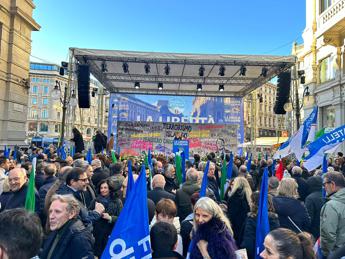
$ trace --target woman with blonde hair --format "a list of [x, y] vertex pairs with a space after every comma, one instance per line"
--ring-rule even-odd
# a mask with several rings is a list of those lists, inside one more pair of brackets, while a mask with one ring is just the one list
[[198, 200], [194, 207], [194, 231], [192, 244], [192, 248], [190, 256], [191, 259], [200, 258], [216, 258], [220, 259], [224, 258], [236, 258], [235, 252], [237, 248], [234, 240], [232, 236], [232, 231], [230, 223], [217, 203], [208, 197], [203, 197]]
[[232, 223], [233, 228], [234, 232], [234, 237], [238, 246], [241, 244], [241, 237], [243, 236], [244, 224], [247, 218], [247, 215], [250, 209], [252, 190], [246, 178], [241, 176], [235, 178], [230, 187], [231, 188], [227, 198], [227, 205], [228, 209], [227, 214], [229, 219]]
[[278, 187], [278, 195], [273, 198], [273, 202], [275, 210], [278, 215], [280, 224], [281, 227], [289, 229], [296, 232], [309, 231], [310, 223], [310, 219], [309, 215], [305, 206], [302, 202], [298, 200], [298, 185], [294, 178], [283, 178]]

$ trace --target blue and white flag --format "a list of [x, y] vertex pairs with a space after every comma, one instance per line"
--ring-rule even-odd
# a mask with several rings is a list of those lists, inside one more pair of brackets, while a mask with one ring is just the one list
[[147, 197], [146, 178], [145, 165], [142, 165], [139, 177], [135, 183], [134, 187], [126, 199], [126, 201], [115, 225], [106, 247], [102, 255], [102, 259], [115, 258], [120, 259], [124, 258], [128, 259], [135, 258], [143, 258], [147, 259], [152, 258], [150, 244], [149, 224], [148, 217]]
[[341, 125], [343, 126], [337, 128], [330, 132], [325, 134], [320, 137], [315, 141], [309, 144], [307, 147], [309, 151], [309, 155], [305, 159], [303, 166], [309, 171], [316, 169], [317, 167], [321, 165], [323, 161], [324, 153], [333, 153], [340, 145], [345, 139], [345, 125]]
[[287, 141], [282, 144], [281, 145], [277, 151], [275, 153], [273, 157], [273, 159], [280, 159], [285, 157], [289, 155], [290, 153], [290, 145], [291, 139], [294, 137], [290, 137]]
[[257, 217], [256, 238], [256, 251], [255, 258], [261, 258], [260, 254], [264, 249], [264, 245], [263, 245], [265, 237], [269, 232], [270, 230], [268, 212], [268, 169], [269, 168], [265, 167], [261, 185], [259, 203], [259, 205]]
[[[318, 108], [316, 105], [313, 110], [303, 124], [299, 129], [295, 135], [291, 140], [290, 145], [290, 153], [294, 153], [298, 161], [299, 160], [300, 161], [306, 149], [305, 146], [310, 132], [313, 124], [316, 125], [317, 121]], [[314, 132], [312, 137], [314, 138], [315, 136], [315, 129], [312, 131]]]

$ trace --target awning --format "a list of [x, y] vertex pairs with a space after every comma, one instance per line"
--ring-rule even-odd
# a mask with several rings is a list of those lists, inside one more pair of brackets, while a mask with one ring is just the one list
[[[261, 138], [256, 138], [256, 146], [262, 146], [260, 147], [267, 146], [273, 146], [284, 142], [288, 140], [288, 137], [259, 137]], [[248, 142], [240, 144], [239, 143], [238, 147], [251, 147], [253, 143], [254, 142]]]
[[[117, 93], [126, 93], [164, 95], [214, 96], [233, 97], [237, 96], [242, 97], [267, 82], [281, 72], [286, 70], [293, 66], [296, 60], [295, 56], [240, 55], [217, 54], [187, 54], [108, 50], [103, 50], [71, 48], [72, 54], [78, 64], [89, 64], [92, 75], [109, 91]], [[202, 91], [197, 91], [197, 84], [202, 87]], [[140, 84], [140, 88], [134, 88], [135, 83]], [[163, 87], [160, 91], [158, 88], [158, 84]], [[223, 87], [223, 91], [218, 90]]]

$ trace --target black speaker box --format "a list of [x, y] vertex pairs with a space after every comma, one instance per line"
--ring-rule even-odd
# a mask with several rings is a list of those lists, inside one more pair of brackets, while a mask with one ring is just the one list
[[79, 65], [78, 68], [78, 102], [79, 108], [90, 108], [90, 74], [89, 65]]
[[284, 104], [288, 102], [290, 93], [291, 81], [291, 75], [290, 71], [286, 72], [283, 72], [278, 75], [278, 80], [276, 98], [274, 109], [273, 109], [275, 114], [286, 114], [286, 112], [284, 109]]

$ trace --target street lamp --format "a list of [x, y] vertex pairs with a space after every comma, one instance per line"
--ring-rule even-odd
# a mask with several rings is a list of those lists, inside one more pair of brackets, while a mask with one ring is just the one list
[[287, 103], [284, 104], [284, 110], [287, 112], [295, 111], [297, 131], [300, 127], [300, 112], [304, 105], [305, 106], [311, 106], [315, 104], [314, 96], [310, 95], [309, 88], [310, 87], [306, 86], [303, 92], [302, 98], [302, 102], [300, 104], [300, 100], [298, 90], [299, 83], [304, 84], [305, 81], [304, 72], [305, 71], [301, 70], [297, 72], [297, 76], [292, 80], [293, 84], [293, 90], [295, 94], [294, 100], [293, 101], [291, 94]]
[[65, 129], [66, 115], [66, 111], [69, 104], [72, 108], [77, 106], [77, 102], [76, 95], [74, 91], [75, 90], [68, 92], [68, 86], [69, 85], [65, 84], [64, 90], [62, 93], [61, 86], [61, 82], [57, 80], [54, 88], [51, 93], [52, 98], [57, 99], [59, 99], [62, 105], [62, 121], [60, 138], [59, 145], [60, 148], [63, 144], [64, 140]]

